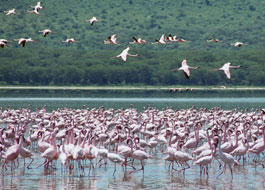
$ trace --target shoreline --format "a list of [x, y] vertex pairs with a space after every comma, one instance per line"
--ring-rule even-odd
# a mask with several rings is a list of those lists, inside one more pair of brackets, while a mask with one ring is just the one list
[[220, 90], [243, 91], [254, 90], [258, 90], [265, 91], [265, 87], [221, 87], [223, 86], [217, 87], [189, 87], [185, 86], [181, 87], [176, 87], [168, 86], [164, 87], [160, 86], [138, 86], [140, 87], [134, 86], [108, 86], [59, 86], [0, 86], [0, 90], [159, 90], [171, 90], [174, 92], [178, 90], [198, 90], [203, 91]]

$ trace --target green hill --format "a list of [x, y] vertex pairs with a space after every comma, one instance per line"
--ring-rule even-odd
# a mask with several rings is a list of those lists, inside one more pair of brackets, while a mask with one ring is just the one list
[[[240, 85], [264, 85], [265, 79], [264, 55], [265, 43], [264, 1], [258, 0], [249, 1], [243, 0], [222, 1], [212, 0], [184, 0], [172, 1], [166, 0], [162, 1], [156, 0], [145, 1], [139, 0], [106, 0], [102, 1], [86, 0], [46, 0], [42, 3], [45, 9], [40, 10], [41, 15], [33, 15], [26, 12], [31, 6], [35, 5], [37, 1], [25, 1], [3, 0], [0, 4], [2, 14], [0, 16], [1, 23], [0, 32], [0, 38], [13, 39], [32, 37], [37, 43], [27, 44], [25, 48], [20, 47], [14, 42], [10, 43], [10, 47], [0, 48], [0, 80], [2, 84], [79, 84], [86, 85], [97, 84], [101, 85], [114, 84], [126, 84], [171, 85], [175, 84], [190, 85], [219, 85], [223, 84]], [[192, 41], [191, 43], [175, 43], [163, 45], [159, 44], [131, 45], [131, 53], [138, 53], [142, 56], [135, 58], [130, 58], [125, 63], [117, 59], [108, 59], [118, 54], [126, 47], [133, 36], [152, 42], [163, 34], [171, 34]], [[183, 59], [187, 59], [190, 66], [200, 66], [200, 70], [192, 71], [190, 80], [186, 80], [182, 72], [170, 72], [169, 69], [178, 67]], [[231, 70], [232, 80], [227, 82], [222, 72], [214, 73], [208, 72], [214, 68], [221, 67], [224, 63], [229, 61], [234, 65], [241, 65], [243, 68]], [[112, 34], [117, 34], [118, 40], [122, 46], [104, 45], [102, 41]], [[64, 44], [60, 41], [73, 37], [81, 43], [75, 44]], [[38, 31], [48, 28], [55, 32], [44, 38]], [[229, 45], [237, 40], [249, 44], [239, 48]], [[222, 43], [207, 43], [206, 40], [212, 37], [225, 41]], [[102, 21], [95, 23], [92, 27], [87, 20], [95, 16]], [[6, 16], [3, 11], [17, 8], [17, 14]]]

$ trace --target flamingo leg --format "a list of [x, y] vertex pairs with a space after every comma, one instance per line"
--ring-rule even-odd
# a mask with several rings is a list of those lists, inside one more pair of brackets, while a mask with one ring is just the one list
[[33, 169], [29, 167], [32, 163], [34, 160], [35, 159], [31, 158], [32, 160], [27, 167], [29, 169]]

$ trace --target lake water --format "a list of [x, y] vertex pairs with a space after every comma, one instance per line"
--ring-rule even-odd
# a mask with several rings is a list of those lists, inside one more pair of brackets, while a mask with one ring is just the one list
[[194, 105], [198, 108], [205, 108], [220, 107], [224, 109], [245, 108], [258, 108], [265, 107], [265, 91], [260, 90], [252, 91], [203, 91], [181, 92], [171, 92], [163, 90], [160, 91], [152, 90], [145, 91], [141, 90], [116, 90], [118, 91], [110, 90], [0, 90], [0, 106], [5, 107], [9, 106], [15, 109], [23, 107], [24, 108], [31, 104], [31, 109], [42, 108], [45, 104], [49, 110], [65, 107], [77, 109], [83, 108], [84, 105], [90, 108], [104, 106], [106, 109], [111, 107], [115, 109], [124, 108], [128, 108], [131, 104], [136, 108], [140, 110], [149, 105], [159, 109], [166, 108], [171, 106], [175, 109], [184, 109], [192, 107]]
[[[45, 161], [35, 151], [34, 160], [32, 165], [33, 169], [24, 169], [23, 164], [23, 159], [19, 159], [20, 165], [13, 173], [9, 170], [4, 172], [0, 170], [0, 189], [77, 189], [75, 190], [84, 189], [265, 189], [264, 185], [265, 175], [264, 168], [260, 165], [255, 166], [250, 158], [248, 163], [243, 166], [242, 163], [234, 170], [234, 177], [233, 181], [228, 167], [225, 175], [220, 176], [217, 180], [217, 176], [221, 171], [217, 162], [218, 161], [214, 161], [209, 169], [209, 178], [204, 175], [200, 177], [198, 166], [193, 166], [190, 161], [191, 168], [186, 171], [185, 175], [176, 172], [170, 173], [167, 168], [169, 166], [161, 159], [166, 156], [159, 152], [153, 155], [153, 159], [150, 159], [145, 162], [145, 170], [144, 175], [141, 171], [130, 175], [123, 171], [121, 166], [117, 166], [117, 171], [114, 177], [113, 174], [114, 165], [108, 161], [107, 167], [96, 168], [95, 172], [88, 176], [88, 161], [85, 170], [85, 176], [80, 176], [80, 172], [76, 171], [72, 174], [62, 174], [59, 161], [56, 164], [57, 170], [45, 172], [42, 166], [38, 168], [36, 167]], [[97, 91], [68, 90], [64, 91], [48, 90], [0, 90], [0, 106], [5, 107], [9, 106], [16, 109], [30, 105], [32, 110], [43, 107], [45, 104], [48, 110], [64, 107], [68, 107], [76, 109], [81, 109], [84, 105], [90, 108], [103, 106], [107, 108], [112, 107], [116, 109], [123, 107], [128, 108], [132, 103], [135, 108], [141, 110], [148, 105], [161, 109], [171, 106], [175, 109], [189, 108], [194, 105], [198, 108], [209, 108], [217, 106], [224, 109], [245, 108], [265, 108], [265, 95], [264, 91], [211, 91], [207, 92], [203, 91], [199, 91], [176, 93], [171, 93], [167, 91], [134, 91], [130, 90], [114, 91], [97, 90]], [[138, 162], [136, 168], [142, 167]], [[264, 155], [260, 158], [264, 161]], [[131, 171], [130, 167], [127, 171]]]

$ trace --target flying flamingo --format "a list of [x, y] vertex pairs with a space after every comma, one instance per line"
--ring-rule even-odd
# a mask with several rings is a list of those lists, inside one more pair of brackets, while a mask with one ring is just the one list
[[190, 75], [190, 70], [188, 69], [199, 69], [199, 67], [189, 67], [191, 66], [187, 65], [187, 62], [185, 58], [182, 62], [182, 66], [180, 68], [174, 69], [169, 69], [172, 71], [178, 70], [182, 70], [184, 73], [187, 79], [189, 79]]
[[209, 42], [213, 42], [215, 43], [220, 42], [224, 42], [215, 38], [211, 38], [211, 39], [205, 41]]
[[132, 37], [133, 41], [134, 42], [128, 42], [131, 44], [144, 44], [148, 42], [145, 40], [140, 39], [142, 38], [138, 38], [138, 39], [134, 37]]
[[77, 41], [73, 38], [68, 38], [70, 39], [65, 39], [67, 40], [61, 42], [65, 43], [70, 43], [68, 44], [73, 43], [79, 43], [79, 41]]
[[117, 37], [115, 33], [114, 35], [110, 36], [109, 36], [107, 41], [104, 40], [104, 44], [111, 44], [115, 45], [119, 45], [121, 44], [117, 43]]
[[16, 14], [16, 9], [15, 8], [7, 11], [4, 11], [5, 14], [6, 12], [7, 17], [9, 15]]
[[26, 11], [29, 13], [39, 15], [40, 13], [39, 14], [39, 9], [35, 7], [33, 11]]
[[3, 48], [6, 46], [8, 46], [6, 42], [5, 44], [5, 42], [0, 40], [0, 47]]
[[45, 37], [50, 33], [54, 33], [49, 29], [44, 29], [46, 30], [38, 31], [39, 32], [43, 33], [44, 38]]
[[236, 47], [242, 47], [240, 46], [249, 45], [247, 43], [237, 42], [229, 44]]
[[94, 16], [89, 20], [88, 21], [90, 22], [91, 26], [96, 22], [99, 21], [101, 20], [99, 20]]
[[31, 39], [33, 38], [27, 38], [29, 39], [23, 38], [19, 38], [21, 39], [14, 39], [14, 41], [18, 41], [18, 44], [22, 46], [23, 47], [25, 47], [25, 44], [28, 42], [33, 42], [35, 41]]
[[225, 63], [221, 68], [217, 69], [210, 70], [212, 71], [210, 72], [216, 71], [220, 70], [218, 71], [224, 71], [224, 72], [227, 77], [227, 79], [231, 79], [230, 68], [240, 68], [240, 65], [236, 66], [231, 66], [231, 63], [229, 62], [227, 63]]
[[166, 40], [165, 42], [166, 38], [165, 40], [165, 34], [162, 34], [162, 35], [159, 40], [155, 39], [155, 42], [151, 42], [151, 44], [166, 44]]
[[37, 2], [37, 5], [33, 6], [30, 6], [33, 8], [39, 11], [39, 10], [44, 8], [41, 6], [42, 2]]
[[133, 55], [128, 53], [128, 52], [130, 49], [130, 47], [128, 47], [122, 51], [121, 54], [118, 55], [114, 57], [110, 57], [113, 58], [119, 58], [119, 57], [125, 62], [126, 61], [128, 56], [135, 57], [139, 56], [139, 54], [137, 54]]

